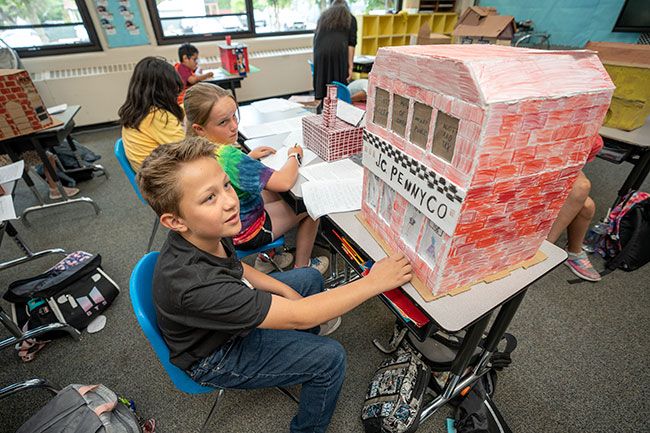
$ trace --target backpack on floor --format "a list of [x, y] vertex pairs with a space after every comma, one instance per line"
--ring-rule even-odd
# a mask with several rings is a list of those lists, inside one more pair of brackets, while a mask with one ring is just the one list
[[423, 407], [424, 394], [431, 376], [430, 368], [421, 360], [417, 354], [407, 350], [399, 350], [396, 356], [384, 360], [373, 376], [366, 395], [361, 417], [366, 433], [410, 433], [415, 432], [419, 425], [421, 412]]
[[496, 385], [497, 375], [496, 370], [490, 370], [479, 378], [463, 396], [457, 402], [454, 425], [457, 433], [513, 433], [510, 429], [495, 405], [492, 400]]
[[606, 266], [610, 272], [616, 269], [622, 269], [626, 271], [634, 271], [650, 261], [650, 194], [643, 192], [635, 192], [628, 195], [613, 209], [608, 217], [609, 225], [606, 233], [601, 240], [598, 250], [607, 261]]
[[[70, 254], [44, 273], [33, 277], [12, 282], [4, 295], [4, 299], [12, 304], [12, 312], [15, 323], [25, 331], [45, 324], [57, 322], [66, 323], [81, 331], [110, 305], [119, 293], [119, 287], [101, 268], [101, 255], [78, 251]], [[61, 330], [46, 334], [48, 338], [58, 337], [68, 335]]]
[[16, 433], [142, 433], [140, 423], [132, 409], [123, 404], [115, 393], [103, 385], [80, 385], [72, 384], [63, 389], [16, 431]]

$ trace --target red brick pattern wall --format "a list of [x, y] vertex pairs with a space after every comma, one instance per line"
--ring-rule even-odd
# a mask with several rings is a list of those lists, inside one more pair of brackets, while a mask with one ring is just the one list
[[[42, 113], [46, 108], [41, 100], [40, 106], [34, 106], [30, 100], [30, 94], [37, 95], [37, 92], [26, 71], [21, 71], [13, 74], [0, 75], [0, 139], [7, 138], [36, 130], [42, 129], [52, 123], [51, 120], [44, 122], [38, 118], [37, 108]], [[7, 110], [7, 103], [14, 102], [20, 105], [22, 111], [19, 116]]]
[[[607, 110], [613, 90], [611, 83], [595, 80], [592, 92], [586, 82], [582, 92], [572, 91], [546, 98], [526, 98], [505, 102], [483, 103], [476, 98], [482, 92], [481, 83], [467, 84], [462, 76], [455, 85], [449, 84], [449, 93], [422, 87], [420, 81], [431, 82], [426, 77], [419, 81], [412, 69], [404, 66], [404, 56], [389, 52], [387, 56], [379, 56], [369, 81], [367, 112], [367, 129], [467, 191], [453, 236], [427, 228], [428, 220], [417, 221], [419, 232], [415, 245], [408, 245], [404, 238], [407, 222], [414, 214], [405, 200], [396, 194], [391, 205], [382, 202], [387, 186], [377, 179], [379, 195], [377, 204], [369, 203], [369, 182], [373, 174], [365, 170], [362, 212], [367, 221], [393, 249], [403, 251], [411, 260], [418, 276], [434, 294], [443, 294], [473, 282], [533, 256], [547, 235], [593, 145], [599, 127]], [[392, 112], [389, 108], [387, 128], [372, 123], [376, 87], [389, 91], [391, 108], [394, 94], [409, 98], [410, 104], [405, 138], [390, 130]], [[459, 119], [453, 159], [449, 162], [431, 153], [436, 116], [440, 111]], [[414, 100], [433, 107], [427, 147], [423, 149], [408, 140]], [[441, 62], [440, 70], [463, 71], [458, 62]], [[416, 55], [413, 64], [423, 64], [425, 60]], [[430, 75], [441, 76], [434, 68]], [[391, 207], [388, 215], [381, 207]], [[399, 75], [393, 68], [399, 63]]]

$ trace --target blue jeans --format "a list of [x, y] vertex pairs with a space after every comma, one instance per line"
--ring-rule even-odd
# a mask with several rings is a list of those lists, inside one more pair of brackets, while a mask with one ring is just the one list
[[[236, 337], [196, 364], [188, 372], [193, 380], [203, 385], [224, 388], [249, 389], [302, 384], [298, 411], [291, 422], [290, 429], [291, 433], [321, 433], [326, 431], [331, 419], [345, 375], [346, 357], [344, 349], [337, 341], [317, 335], [318, 327], [307, 332], [292, 330], [276, 330], [255, 328], [245, 337]], [[323, 279], [319, 272], [312, 268], [303, 268], [269, 275], [285, 283], [305, 297], [323, 291]]]

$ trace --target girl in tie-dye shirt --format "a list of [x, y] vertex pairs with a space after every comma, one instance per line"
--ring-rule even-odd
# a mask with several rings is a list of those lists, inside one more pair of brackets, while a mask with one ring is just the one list
[[[238, 133], [239, 113], [237, 103], [227, 91], [215, 85], [207, 83], [198, 83], [187, 90], [184, 103], [187, 118], [186, 123], [187, 135], [198, 135], [209, 139], [214, 143], [220, 144], [216, 153], [217, 159], [228, 176], [240, 200], [240, 218], [242, 222], [242, 228], [239, 234], [232, 239], [238, 250], [253, 250], [262, 247], [297, 226], [295, 267], [313, 266], [324, 274], [329, 264], [326, 256], [310, 258], [318, 228], [318, 220], [313, 220], [305, 213], [296, 215], [291, 208], [274, 193], [287, 191], [292, 188], [298, 177], [299, 157], [302, 158], [302, 148], [296, 147], [289, 150], [289, 157], [282, 169], [276, 171], [262, 164], [258, 159], [275, 152], [271, 147], [259, 147], [247, 155], [236, 146]], [[265, 268], [258, 258], [255, 265], [270, 270], [270, 266]]]

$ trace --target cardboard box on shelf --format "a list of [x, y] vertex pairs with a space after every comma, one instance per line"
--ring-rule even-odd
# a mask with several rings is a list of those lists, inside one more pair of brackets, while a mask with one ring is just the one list
[[492, 7], [483, 7], [473, 6], [466, 9], [460, 17], [452, 34], [454, 43], [461, 44], [474, 44], [478, 43], [504, 45], [510, 45], [515, 32], [515, 22], [513, 16], [498, 15], [496, 9]]
[[451, 37], [443, 34], [435, 33], [431, 33], [429, 24], [425, 22], [420, 29], [417, 35], [410, 35], [410, 45], [423, 45], [446, 44], [451, 44]]
[[27, 71], [16, 69], [0, 69], [0, 140], [27, 134], [52, 126], [54, 122], [48, 113], [45, 105], [39, 95]]
[[643, 126], [650, 113], [650, 65], [650, 46], [634, 44], [599, 42], [588, 42], [585, 48], [591, 50], [596, 51], [605, 68], [616, 86], [611, 104], [604, 121], [605, 126], [626, 130], [632, 130]]

